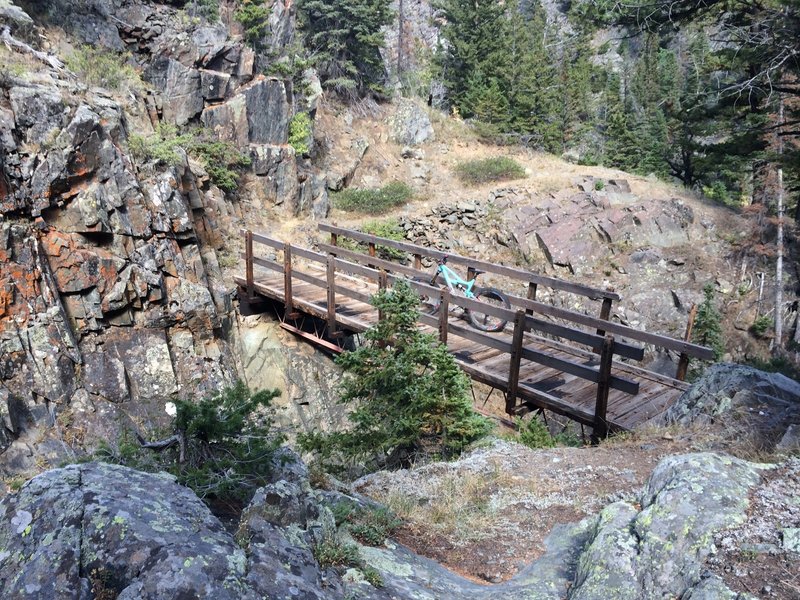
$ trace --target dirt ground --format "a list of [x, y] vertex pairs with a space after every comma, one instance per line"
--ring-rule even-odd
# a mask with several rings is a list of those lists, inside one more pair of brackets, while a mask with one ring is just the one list
[[499, 441], [451, 463], [436, 463], [405, 471], [383, 472], [369, 476], [357, 483], [357, 491], [387, 505], [406, 521], [404, 525], [392, 536], [416, 552], [439, 562], [455, 572], [480, 583], [495, 583], [507, 580], [544, 553], [544, 541], [555, 525], [573, 523], [596, 513], [609, 502], [626, 499], [635, 503], [637, 494], [660, 459], [667, 455], [685, 451], [685, 445], [662, 437], [620, 439], [599, 447], [563, 448], [534, 450], [506, 441]]

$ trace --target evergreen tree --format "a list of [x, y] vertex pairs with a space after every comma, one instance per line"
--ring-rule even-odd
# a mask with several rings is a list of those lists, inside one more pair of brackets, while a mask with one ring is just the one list
[[445, 42], [438, 50], [436, 60], [442, 80], [447, 90], [450, 101], [466, 118], [474, 115], [466, 97], [470, 91], [470, 85], [485, 79], [479, 78], [478, 74], [494, 74], [503, 63], [508, 53], [509, 30], [505, 4], [494, 0], [439, 0], [433, 4], [439, 12], [442, 22], [440, 32]]
[[343, 353], [336, 361], [345, 370], [340, 401], [352, 407], [348, 417], [352, 427], [346, 431], [327, 434], [306, 434], [299, 439], [305, 449], [318, 452], [325, 459], [335, 456], [348, 461], [357, 460], [381, 467], [402, 466], [425, 456], [451, 456], [488, 432], [491, 424], [474, 412], [468, 391], [469, 383], [445, 345], [439, 344], [432, 335], [421, 333], [416, 322], [420, 299], [407, 283], [397, 282], [391, 291], [382, 291], [373, 298], [373, 303], [382, 315], [381, 320], [367, 331], [365, 344], [353, 352]]
[[300, 30], [306, 35], [306, 43], [314, 58], [324, 85], [348, 99], [360, 97], [371, 91], [381, 93], [385, 73], [380, 51], [384, 44], [384, 36], [382, 28], [391, 22], [390, 0], [299, 0]]

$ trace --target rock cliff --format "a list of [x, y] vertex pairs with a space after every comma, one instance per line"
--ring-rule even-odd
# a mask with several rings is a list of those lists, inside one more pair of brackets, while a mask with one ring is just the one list
[[[14, 44], [5, 50], [0, 89], [0, 446], [2, 473], [25, 471], [42, 459], [56, 461], [95, 439], [112, 439], [123, 428], [151, 428], [165, 422], [164, 403], [170, 399], [206, 394], [246, 374], [241, 365], [266, 358], [247, 354], [240, 363], [238, 317], [233, 308], [235, 289], [226, 277], [226, 269], [236, 263], [238, 229], [312, 210], [320, 217], [328, 212], [324, 175], [311, 171], [299, 173], [293, 148], [287, 142], [289, 121], [298, 100], [289, 81], [262, 75], [293, 40], [295, 6], [281, 0], [272, 3], [268, 43], [257, 52], [243, 42], [231, 8], [222, 2], [219, 23], [211, 24], [165, 2], [91, 0], [86, 2], [2, 3], [0, 24]], [[251, 159], [239, 194], [227, 194], [215, 185], [203, 164], [179, 150], [174, 167], [134, 155], [132, 140], [152, 135], [164, 126], [205, 127], [206, 135], [231, 144]], [[124, 59], [117, 67], [133, 76], [115, 89], [90, 85], [61, 62], [94, 47]], [[295, 406], [304, 398], [289, 370], [266, 378], [286, 391], [285, 404]], [[288, 353], [284, 360], [296, 371], [313, 371], [314, 353]], [[258, 325], [250, 319], [246, 331]]]

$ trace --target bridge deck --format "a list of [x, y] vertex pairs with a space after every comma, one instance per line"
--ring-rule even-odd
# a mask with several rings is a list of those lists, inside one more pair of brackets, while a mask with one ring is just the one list
[[[519, 363], [518, 385], [515, 390], [516, 407], [545, 408], [591, 426], [596, 424], [595, 415], [598, 383], [524, 358]], [[613, 375], [639, 384], [636, 395], [617, 389], [608, 390], [606, 420], [609, 431], [632, 430], [663, 413], [689, 386], [684, 382], [658, 374], [619, 360], [613, 360], [611, 367]], [[508, 345], [513, 344], [510, 323], [504, 332], [478, 335], [462, 317], [460, 309], [449, 311], [447, 345], [460, 365], [473, 379], [507, 392], [512, 375], [512, 361], [509, 352], [483, 343], [487, 335]], [[328, 309], [329, 294], [325, 287], [300, 280], [304, 276], [325, 279], [325, 269], [314, 264], [296, 265], [292, 266], [291, 302], [294, 311], [329, 320], [332, 314]], [[524, 348], [586, 367], [598, 368], [601, 359], [598, 354], [525, 331], [523, 339]], [[355, 332], [364, 331], [379, 318], [375, 308], [363, 300], [336, 293], [335, 298], [335, 319], [338, 328]], [[286, 273], [259, 274], [250, 281], [254, 294], [285, 304]], [[337, 285], [344, 279], [348, 288], [363, 298], [376, 292], [379, 285], [358, 278], [337, 274]], [[243, 291], [247, 289], [248, 282], [246, 277], [236, 279]], [[436, 333], [431, 321], [437, 317], [427, 317], [428, 323], [421, 325]]]

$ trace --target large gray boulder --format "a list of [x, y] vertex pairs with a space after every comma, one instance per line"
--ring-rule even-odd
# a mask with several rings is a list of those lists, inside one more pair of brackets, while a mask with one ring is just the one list
[[246, 556], [204, 504], [188, 489], [177, 485], [170, 476], [144, 474], [127, 468], [99, 463], [87, 463], [50, 471], [33, 479], [16, 494], [6, 497], [0, 505], [0, 584], [4, 598], [55, 600], [113, 596], [125, 600], [161, 599], [170, 597], [236, 599], [254, 598], [245, 585]]
[[718, 364], [710, 366], [703, 375], [664, 415], [666, 423], [682, 425], [698, 425], [719, 435], [723, 444], [750, 452], [792, 451], [800, 447], [800, 383], [778, 373], [768, 373], [748, 366], [735, 364]]
[[417, 145], [434, 139], [434, 131], [430, 120], [426, 111], [415, 101], [407, 99], [402, 99], [398, 101], [395, 113], [389, 118], [390, 135], [393, 142], [405, 145]]

